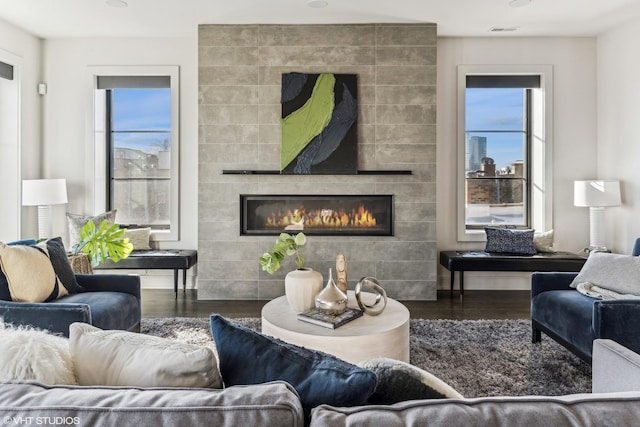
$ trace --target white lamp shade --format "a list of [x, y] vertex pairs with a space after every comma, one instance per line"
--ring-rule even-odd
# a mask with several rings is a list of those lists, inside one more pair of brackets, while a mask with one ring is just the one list
[[598, 207], [617, 206], [621, 205], [620, 185], [618, 180], [585, 180], [583, 181], [574, 181], [574, 205], [581, 207]]
[[22, 206], [38, 206], [62, 204], [67, 203], [66, 179], [38, 179], [34, 180], [22, 180]]

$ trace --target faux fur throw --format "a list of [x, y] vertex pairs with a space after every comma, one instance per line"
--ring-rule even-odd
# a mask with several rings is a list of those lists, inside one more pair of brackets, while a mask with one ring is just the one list
[[0, 319], [0, 382], [30, 380], [50, 385], [62, 384], [71, 385], [77, 384], [74, 374], [68, 339], [50, 334], [46, 331], [24, 326], [16, 327], [6, 324]]

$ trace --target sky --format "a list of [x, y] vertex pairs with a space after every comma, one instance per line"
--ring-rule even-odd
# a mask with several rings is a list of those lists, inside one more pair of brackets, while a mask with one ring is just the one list
[[[170, 88], [164, 89], [113, 89], [113, 131], [133, 130], [170, 131], [171, 115]], [[164, 141], [171, 138], [165, 133], [117, 133], [115, 137], [116, 147], [121, 148], [128, 148], [142, 150], [149, 153], [164, 149]]]
[[471, 88], [466, 90], [466, 131], [520, 131], [516, 133], [473, 132], [469, 135], [474, 135], [487, 137], [487, 156], [493, 158], [498, 169], [509, 166], [516, 160], [523, 160], [523, 140], [521, 132], [524, 128], [523, 121], [524, 100], [523, 89], [483, 89]]
[[[521, 131], [523, 127], [523, 116], [524, 100], [522, 89], [474, 89], [466, 89], [466, 131], [482, 131], [469, 134], [487, 137], [487, 156], [493, 158], [498, 169], [510, 166], [515, 160], [523, 160], [523, 142], [521, 133], [505, 133], [489, 131]], [[169, 131], [171, 120], [170, 89], [117, 89], [113, 91], [114, 109], [113, 129], [117, 131], [122, 130], [132, 130]], [[129, 148], [152, 152], [162, 149], [168, 136], [162, 133], [116, 133], [116, 145], [121, 148]]]

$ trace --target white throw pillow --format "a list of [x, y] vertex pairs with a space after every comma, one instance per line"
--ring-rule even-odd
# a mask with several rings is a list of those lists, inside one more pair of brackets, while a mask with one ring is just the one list
[[552, 253], [557, 252], [553, 248], [554, 230], [550, 230], [542, 233], [534, 233], [534, 245], [537, 251], [539, 252]]
[[74, 374], [72, 360], [69, 348], [69, 342], [66, 338], [53, 335], [46, 331], [26, 326], [15, 327], [0, 320], [0, 382], [33, 380], [44, 384], [53, 385], [60, 384], [73, 385], [77, 384]]
[[103, 330], [84, 323], [72, 323], [70, 327], [70, 346], [79, 385], [135, 386], [142, 387], [185, 387], [222, 388], [222, 382], [216, 357], [210, 348], [193, 345], [144, 334], [115, 330]]
[[624, 295], [635, 295], [640, 296], [640, 257], [634, 256], [599, 252], [593, 252], [589, 256], [581, 270], [569, 286], [575, 289], [579, 284], [588, 285], [592, 285]]

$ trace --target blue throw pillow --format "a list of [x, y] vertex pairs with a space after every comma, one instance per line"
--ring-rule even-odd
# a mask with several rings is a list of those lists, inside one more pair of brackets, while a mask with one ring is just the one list
[[372, 371], [361, 368], [330, 355], [293, 345], [258, 333], [229, 321], [221, 316], [213, 314], [210, 319], [211, 329], [219, 358], [220, 372], [225, 386], [255, 384], [278, 380], [284, 380], [293, 386], [299, 394], [304, 411], [308, 418], [312, 408], [321, 404], [327, 404], [335, 406], [355, 406], [365, 404], [375, 389], [377, 381], [376, 375]]
[[523, 230], [517, 229], [507, 229], [501, 228], [485, 227], [486, 241], [485, 252], [518, 254], [525, 255], [533, 255], [537, 253], [534, 243], [534, 229]]

